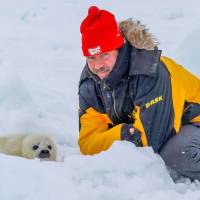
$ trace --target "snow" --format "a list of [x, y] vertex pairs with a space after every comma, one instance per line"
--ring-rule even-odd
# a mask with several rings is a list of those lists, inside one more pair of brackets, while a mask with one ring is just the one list
[[23, 133], [47, 133], [54, 137], [58, 145], [58, 162], [44, 162], [0, 154], [0, 162], [1, 166], [0, 175], [1, 180], [0, 187], [0, 199], [7, 200], [30, 200], [57, 199], [61, 200], [98, 199], [110, 200], [114, 199], [133, 200], [137, 199], [144, 200], [148, 199], [161, 200], [175, 199], [179, 200], [200, 200], [200, 186], [199, 181], [192, 183], [188, 180], [175, 184], [170, 177], [162, 160], [152, 152], [152, 148], [137, 148], [127, 142], [115, 142], [108, 151], [94, 156], [84, 156], [80, 154], [77, 144], [78, 130], [78, 100], [77, 91], [80, 74], [85, 61], [82, 55], [79, 26], [90, 5], [96, 5], [115, 13], [117, 20], [121, 20], [132, 17], [147, 25], [153, 34], [158, 38], [163, 54], [172, 58], [200, 77], [200, 61], [198, 60], [200, 31], [199, 26], [200, 16], [199, 12], [200, 2], [196, 0], [169, 0], [164, 2], [157, 0], [146, 1], [126, 0], [95, 1], [83, 0], [59, 0], [55, 1], [51, 0], [9, 0], [5, 1], [0, 0], [0, 22], [1, 26], [0, 37], [0, 135]]
[[178, 47], [176, 57], [177, 61], [186, 65], [184, 66], [190, 66], [190, 68], [189, 68], [195, 75], [200, 76], [200, 70], [199, 51], [198, 51], [200, 44], [200, 39], [199, 41], [200, 33], [200, 29], [194, 29], [191, 33], [187, 35], [185, 39], [183, 40], [182, 44]]

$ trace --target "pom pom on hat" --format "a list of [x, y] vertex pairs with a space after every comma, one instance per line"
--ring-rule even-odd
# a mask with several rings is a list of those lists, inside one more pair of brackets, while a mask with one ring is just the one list
[[91, 6], [88, 10], [88, 15], [94, 16], [98, 14], [100, 10], [99, 9], [99, 8], [95, 6]]
[[84, 56], [90, 56], [102, 53], [116, 49], [120, 48], [123, 44], [124, 43], [124, 39], [113, 14], [105, 10], [101, 10], [97, 7], [95, 6], [91, 6], [88, 10], [88, 15], [83, 21], [81, 24], [80, 29], [82, 36], [82, 49]]

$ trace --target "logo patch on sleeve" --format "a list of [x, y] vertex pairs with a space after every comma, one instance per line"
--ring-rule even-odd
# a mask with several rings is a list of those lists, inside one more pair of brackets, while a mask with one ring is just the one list
[[146, 103], [145, 106], [146, 109], [157, 103], [161, 101], [163, 101], [163, 96], [159, 96], [154, 99]]

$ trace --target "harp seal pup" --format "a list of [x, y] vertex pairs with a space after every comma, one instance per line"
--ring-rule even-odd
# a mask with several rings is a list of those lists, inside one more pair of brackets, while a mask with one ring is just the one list
[[50, 136], [41, 134], [29, 134], [31, 135], [23, 134], [18, 134], [16, 135], [12, 135], [0, 137], [0, 153], [28, 158], [28, 159], [32, 159], [37, 158], [41, 160], [52, 161], [56, 161], [57, 153], [56, 143], [54, 141]]

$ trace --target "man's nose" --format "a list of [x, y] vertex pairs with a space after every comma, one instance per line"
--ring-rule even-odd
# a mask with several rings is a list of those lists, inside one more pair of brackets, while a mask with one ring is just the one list
[[104, 66], [104, 62], [101, 58], [97, 58], [95, 61], [95, 66], [93, 66], [97, 69], [102, 68], [100, 67]]

